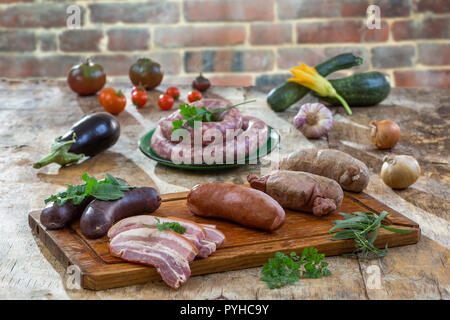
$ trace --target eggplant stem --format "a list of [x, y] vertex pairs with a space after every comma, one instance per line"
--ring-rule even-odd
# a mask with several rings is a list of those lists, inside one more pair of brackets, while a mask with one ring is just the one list
[[63, 166], [76, 163], [86, 155], [82, 154], [75, 154], [68, 151], [72, 144], [76, 142], [76, 137], [75, 132], [72, 140], [66, 141], [60, 141], [61, 136], [57, 138], [51, 147], [51, 151], [50, 154], [43, 158], [33, 164], [33, 168], [38, 169], [43, 167], [51, 163], [57, 163]]
[[336, 93], [335, 96], [341, 103], [346, 111], [349, 115], [352, 115], [352, 111], [347, 103], [340, 95]]

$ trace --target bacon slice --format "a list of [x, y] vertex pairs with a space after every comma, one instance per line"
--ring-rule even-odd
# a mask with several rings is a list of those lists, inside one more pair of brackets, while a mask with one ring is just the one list
[[154, 266], [164, 281], [171, 287], [176, 289], [188, 279], [191, 273], [189, 265], [189, 262], [193, 260], [198, 252], [191, 242], [176, 233], [169, 230], [161, 231], [155, 228], [146, 227], [123, 231], [112, 238], [109, 244], [109, 248], [112, 255], [131, 262]]
[[207, 224], [199, 224], [202, 226], [206, 233], [206, 239], [215, 243], [216, 247], [219, 248], [223, 244], [225, 240], [225, 236], [222, 232], [217, 229], [215, 225]]
[[182, 236], [189, 240], [197, 248], [199, 257], [205, 258], [212, 254], [216, 249], [216, 243], [207, 238], [207, 233], [202, 226], [192, 221], [174, 217], [157, 217], [149, 215], [140, 215], [131, 217], [121, 220], [111, 227], [108, 233], [108, 237], [111, 239], [123, 231], [148, 226], [155, 226], [157, 222], [155, 218], [159, 219], [161, 223], [168, 222], [177, 222], [186, 229]]

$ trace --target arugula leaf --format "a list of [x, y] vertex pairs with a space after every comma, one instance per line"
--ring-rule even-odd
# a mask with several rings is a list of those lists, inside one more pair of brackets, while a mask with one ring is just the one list
[[177, 233], [182, 234], [186, 231], [186, 228], [182, 226], [177, 222], [167, 222], [161, 223], [159, 218], [155, 217], [156, 222], [157, 221], [156, 225], [155, 225], [157, 229], [161, 231], [166, 230], [171, 230]]
[[55, 194], [46, 199], [44, 203], [55, 202], [60, 206], [63, 206], [67, 201], [71, 200], [74, 205], [79, 205], [86, 197], [91, 196], [95, 197], [97, 199], [106, 201], [119, 199], [123, 197], [123, 192], [134, 188], [136, 187], [127, 185], [125, 181], [118, 179], [107, 173], [105, 179], [98, 181], [94, 177], [90, 176], [86, 173], [83, 173], [82, 180], [86, 183], [75, 186], [68, 184], [66, 190]]
[[[304, 277], [311, 278], [320, 278], [325, 275], [330, 275], [331, 271], [327, 269], [328, 263], [322, 261], [325, 256], [324, 254], [318, 254], [317, 248], [305, 248], [300, 258], [295, 252], [291, 252], [289, 256], [280, 252], [275, 252], [275, 257], [269, 259], [269, 263], [264, 265], [261, 272], [263, 276], [259, 280], [265, 281], [270, 289], [280, 288], [288, 284], [294, 283], [298, 281], [301, 273]], [[304, 269], [300, 270], [303, 265]]]

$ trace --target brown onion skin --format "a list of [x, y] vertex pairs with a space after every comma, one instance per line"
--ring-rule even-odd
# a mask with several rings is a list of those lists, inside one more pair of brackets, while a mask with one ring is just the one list
[[401, 131], [399, 126], [393, 121], [389, 120], [383, 120], [381, 121], [371, 121], [370, 124], [372, 128], [371, 131], [371, 141], [377, 148], [382, 149], [389, 149], [395, 146], [399, 140]]
[[136, 86], [142, 85], [146, 90], [150, 90], [158, 86], [162, 81], [164, 74], [159, 63], [147, 58], [140, 58], [130, 67], [129, 72], [129, 76], [132, 83]]
[[103, 88], [106, 82], [106, 73], [101, 65], [92, 63], [88, 58], [86, 62], [73, 66], [68, 75], [67, 80], [69, 86], [73, 91], [82, 96], [93, 95]]

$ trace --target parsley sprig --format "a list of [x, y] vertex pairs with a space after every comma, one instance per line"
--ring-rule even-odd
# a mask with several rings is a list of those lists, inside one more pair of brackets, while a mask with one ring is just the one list
[[161, 223], [160, 219], [156, 217], [155, 218], [157, 222], [156, 225], [155, 225], [157, 229], [161, 231], [166, 230], [171, 230], [177, 233], [182, 234], [186, 231], [186, 228], [182, 226], [177, 222], [167, 222]]
[[355, 251], [350, 255], [359, 257], [365, 259], [372, 255], [378, 257], [382, 257], [386, 255], [388, 251], [388, 247], [387, 242], [384, 250], [379, 249], [374, 246], [374, 243], [377, 237], [379, 228], [381, 228], [400, 234], [410, 233], [412, 230], [394, 228], [386, 225], [382, 224], [383, 219], [389, 214], [385, 211], [381, 211], [380, 215], [370, 212], [354, 212], [350, 214], [338, 213], [344, 217], [344, 220], [336, 220], [332, 222], [336, 225], [329, 230], [330, 234], [337, 229], [341, 231], [334, 232], [332, 240], [344, 240], [353, 239], [355, 242]]
[[[269, 263], [264, 265], [262, 269], [262, 275], [261, 280], [266, 282], [270, 289], [280, 288], [288, 284], [296, 283], [299, 280], [300, 274], [304, 277], [309, 278], [320, 278], [323, 276], [332, 274], [328, 267], [328, 263], [322, 261], [325, 256], [324, 254], [319, 254], [316, 248], [311, 247], [303, 250], [301, 258], [295, 252], [291, 252], [289, 256], [280, 252], [275, 252], [275, 257], [269, 259]], [[303, 271], [301, 269], [303, 265]]]
[[68, 184], [68, 188], [64, 191], [53, 195], [46, 199], [44, 203], [55, 202], [60, 206], [64, 205], [67, 201], [72, 200], [75, 205], [80, 204], [86, 197], [91, 196], [97, 199], [106, 201], [119, 199], [123, 197], [123, 191], [126, 191], [135, 188], [134, 186], [129, 186], [122, 179], [118, 179], [107, 173], [105, 179], [98, 181], [93, 177], [88, 175], [87, 173], [83, 173], [82, 179], [86, 183], [75, 186]]
[[183, 104], [179, 105], [180, 112], [183, 116], [183, 118], [172, 121], [173, 127], [172, 132], [178, 129], [183, 128], [184, 123], [183, 120], [186, 121], [186, 124], [194, 129], [194, 121], [211, 122], [218, 122], [223, 120], [218, 117], [223, 112], [241, 105], [257, 101], [255, 99], [246, 101], [227, 107], [210, 110], [204, 107], [198, 107], [192, 106], [188, 104]]

